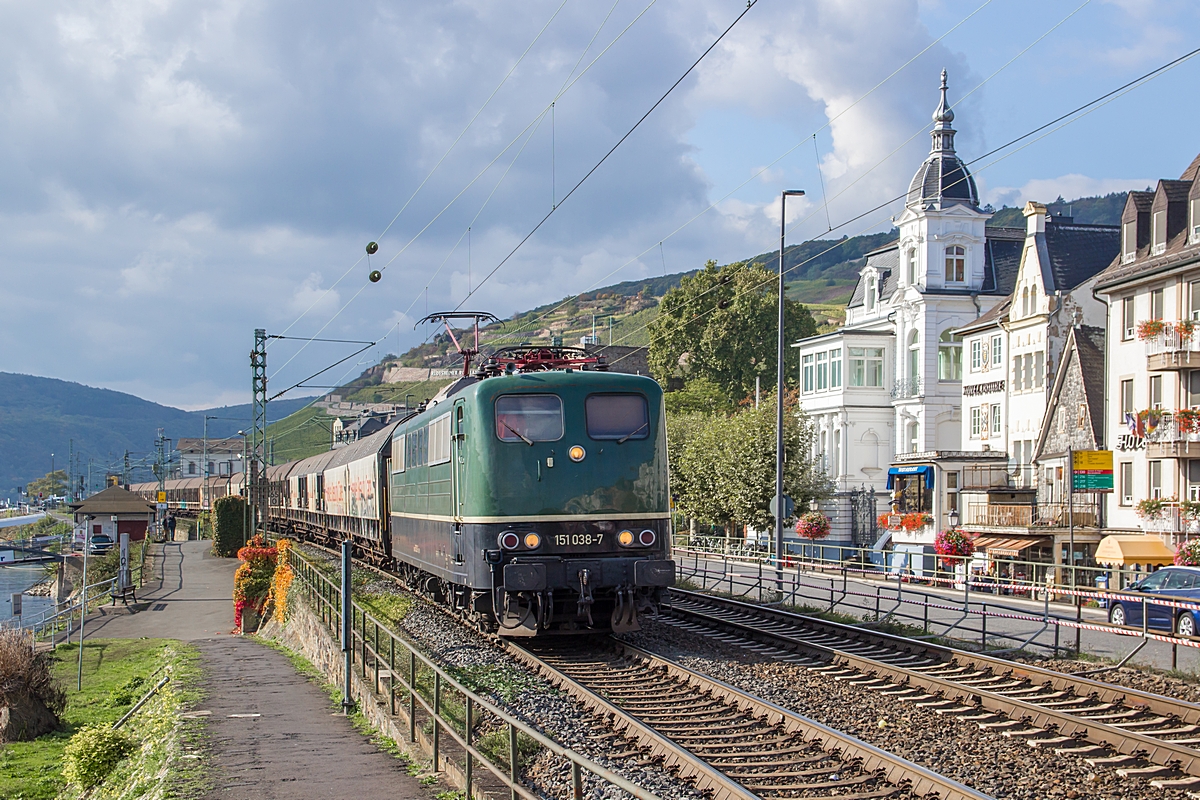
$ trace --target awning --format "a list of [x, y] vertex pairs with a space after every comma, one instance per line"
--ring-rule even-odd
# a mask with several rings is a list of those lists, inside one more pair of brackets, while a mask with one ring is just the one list
[[973, 541], [977, 552], [985, 552], [990, 556], [1015, 557], [1022, 551], [1032, 546], [1040, 544], [1046, 544], [1048, 537], [1030, 538], [1012, 538], [989, 536], [980, 536]]
[[1144, 565], [1157, 566], [1172, 564], [1174, 560], [1174, 551], [1164, 543], [1159, 536], [1152, 534], [1130, 534], [1128, 535], [1110, 535], [1103, 538], [1097, 547], [1094, 558], [1099, 563], [1112, 566]]
[[904, 465], [902, 466], [894, 466], [889, 469], [888, 474], [886, 488], [890, 490], [894, 488], [894, 476], [919, 476], [923, 474], [926, 488], [932, 489], [934, 485], [934, 467], [931, 465]]

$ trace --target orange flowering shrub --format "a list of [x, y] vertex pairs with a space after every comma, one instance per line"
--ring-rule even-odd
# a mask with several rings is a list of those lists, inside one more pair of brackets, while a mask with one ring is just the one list
[[285, 623], [287, 610], [287, 593], [295, 575], [286, 556], [293, 543], [287, 539], [280, 539], [276, 544], [277, 556], [271, 591], [271, 596], [274, 606], [273, 618], [281, 625]]
[[261, 535], [256, 535], [249, 543], [238, 551], [237, 556], [242, 562], [235, 573], [233, 594], [235, 615], [235, 626], [240, 630], [244, 610], [249, 606], [261, 614], [271, 590], [277, 558], [277, 548], [268, 546]]

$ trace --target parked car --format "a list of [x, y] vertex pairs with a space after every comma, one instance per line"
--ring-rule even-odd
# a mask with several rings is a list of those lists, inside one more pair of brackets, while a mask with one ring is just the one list
[[93, 555], [103, 554], [109, 551], [113, 548], [114, 544], [112, 537], [107, 534], [100, 533], [92, 535], [89, 553]]
[[[1200, 628], [1200, 612], [1176, 608], [1160, 603], [1153, 602], [1151, 598], [1157, 597], [1175, 601], [1200, 603], [1200, 567], [1169, 566], [1151, 574], [1124, 590], [1122, 594], [1146, 596], [1145, 608], [1147, 616], [1146, 627], [1159, 630], [1173, 631], [1180, 636], [1189, 637], [1195, 636]], [[1142, 627], [1143, 603], [1133, 600], [1113, 600], [1109, 615], [1110, 623], [1117, 626]]]

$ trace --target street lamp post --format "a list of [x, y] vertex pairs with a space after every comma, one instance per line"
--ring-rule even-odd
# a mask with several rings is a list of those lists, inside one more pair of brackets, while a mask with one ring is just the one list
[[204, 426], [202, 456], [203, 490], [204, 493], [201, 502], [201, 507], [203, 511], [207, 505], [209, 511], [211, 512], [210, 492], [209, 481], [209, 470], [207, 456], [207, 428], [209, 419], [218, 419], [218, 417], [206, 415], [204, 418]]
[[777, 592], [783, 592], [784, 507], [784, 401], [785, 367], [784, 361], [785, 347], [785, 289], [784, 246], [786, 230], [786, 197], [791, 196], [804, 196], [803, 190], [784, 190], [781, 195], [781, 215], [778, 284], [777, 378], [776, 452], [775, 523], [775, 548], [777, 583]]
[[249, 515], [249, 485], [247, 481], [248, 470], [247, 466], [248, 462], [246, 432], [240, 430], [236, 433], [243, 438], [242, 471], [243, 478], [242, 483], [244, 500], [243, 529], [243, 547], [247, 544], [248, 538], [247, 531]]

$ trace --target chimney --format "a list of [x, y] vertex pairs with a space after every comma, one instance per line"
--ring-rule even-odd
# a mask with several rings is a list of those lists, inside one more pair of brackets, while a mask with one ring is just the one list
[[1032, 201], [1028, 201], [1023, 209], [1023, 213], [1027, 220], [1027, 235], [1032, 235], [1045, 232], [1047, 209], [1045, 205]]

